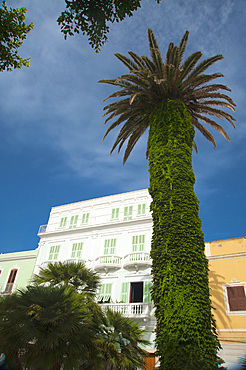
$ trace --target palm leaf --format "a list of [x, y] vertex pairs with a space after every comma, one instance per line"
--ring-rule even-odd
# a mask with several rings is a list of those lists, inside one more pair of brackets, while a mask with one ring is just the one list
[[[236, 105], [230, 97], [221, 91], [231, 91], [225, 84], [210, 83], [217, 78], [223, 77], [222, 73], [205, 74], [206, 69], [223, 58], [222, 54], [204, 60], [197, 65], [203, 54], [199, 51], [195, 52], [182, 62], [188, 41], [189, 32], [187, 30], [177, 46], [170, 42], [166, 55], [165, 64], [162, 60], [160, 50], [152, 30], [148, 29], [148, 35], [150, 58], [146, 56], [141, 57], [132, 51], [128, 53], [131, 59], [120, 54], [116, 53], [116, 57], [130, 70], [130, 74], [123, 75], [115, 79], [98, 81], [119, 87], [117, 91], [113, 92], [108, 98], [120, 98], [120, 100], [104, 106], [105, 123], [113, 122], [106, 131], [103, 139], [116, 127], [123, 125], [115, 141], [111, 152], [118, 146], [118, 152], [127, 141], [123, 162], [125, 163], [137, 141], [150, 125], [150, 116], [157, 105], [170, 99], [181, 100], [187, 108], [191, 116], [192, 124], [216, 147], [215, 141], [212, 134], [199, 122], [205, 122], [222, 134], [229, 141], [229, 137], [223, 127], [206, 116], [213, 116], [221, 119], [225, 119], [234, 127], [235, 118], [222, 108], [228, 108], [234, 111]], [[193, 144], [196, 151], [198, 151], [195, 142]]]

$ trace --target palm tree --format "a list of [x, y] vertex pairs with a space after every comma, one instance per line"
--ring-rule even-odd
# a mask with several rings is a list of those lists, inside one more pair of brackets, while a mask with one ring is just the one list
[[195, 178], [192, 167], [192, 148], [197, 149], [194, 141], [195, 127], [216, 147], [215, 139], [208, 129], [203, 126], [200, 121], [204, 122], [219, 131], [226, 139], [230, 140], [222, 126], [206, 115], [225, 119], [234, 127], [234, 118], [226, 111], [220, 108], [231, 108], [234, 112], [235, 102], [222, 91], [231, 91], [223, 84], [211, 83], [215, 78], [223, 77], [222, 73], [204, 74], [207, 68], [224, 57], [220, 54], [200, 62], [202, 52], [195, 52], [183, 62], [183, 58], [188, 39], [188, 30], [184, 35], [179, 45], [169, 44], [165, 61], [162, 60], [161, 54], [153, 32], [149, 28], [148, 35], [151, 59], [145, 56], [139, 56], [133, 52], [128, 52], [131, 58], [118, 54], [114, 54], [131, 72], [115, 79], [98, 81], [120, 87], [107, 98], [117, 98], [113, 102], [104, 107], [105, 113], [108, 117], [105, 122], [113, 120], [106, 132], [104, 138], [116, 127], [123, 124], [111, 151], [118, 147], [118, 152], [127, 141], [123, 162], [124, 164], [136, 143], [146, 130], [149, 129], [149, 135], [146, 155], [149, 160], [149, 173], [150, 177], [149, 192], [152, 198], [151, 208], [153, 220], [153, 230], [151, 250], [153, 283], [152, 296], [156, 310], [156, 343], [161, 369], [217, 369], [220, 362], [216, 352], [220, 346], [216, 332], [215, 322], [211, 313], [211, 302], [209, 297], [208, 276], [208, 262], [204, 253], [204, 238], [198, 213], [198, 201], [194, 192]]
[[41, 268], [38, 274], [33, 276], [32, 282], [37, 285], [47, 283], [53, 285], [61, 284], [65, 286], [69, 286], [74, 287], [77, 291], [82, 292], [88, 295], [94, 295], [99, 285], [100, 280], [99, 275], [90, 269], [86, 267], [83, 262], [61, 262], [59, 261], [54, 263], [48, 263], [47, 268]]
[[99, 330], [96, 339], [96, 345], [97, 351], [91, 359], [82, 363], [82, 369], [113, 370], [119, 369], [124, 370], [144, 369], [144, 358], [146, 357], [146, 353], [142, 347], [150, 343], [142, 338], [144, 331], [139, 328], [137, 324], [130, 319], [123, 316], [119, 312], [114, 312], [107, 308], [106, 312], [101, 311], [101, 314], [97, 315], [99, 318], [98, 326]]
[[3, 348], [2, 351], [6, 353], [8, 361], [12, 361], [17, 358], [23, 367], [27, 367], [34, 370], [53, 370], [62, 368], [69, 369], [78, 369], [81, 360], [88, 359], [94, 347], [94, 343], [96, 332], [88, 305], [83, 293], [79, 294], [69, 287], [60, 286], [52, 287], [36, 286], [38, 287], [30, 287], [11, 296], [7, 296], [0, 304], [0, 341]]

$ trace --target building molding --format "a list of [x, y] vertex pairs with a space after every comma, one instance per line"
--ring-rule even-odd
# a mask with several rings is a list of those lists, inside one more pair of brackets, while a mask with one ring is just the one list
[[246, 252], [240, 252], [242, 253], [238, 253], [223, 255], [209, 256], [207, 257], [209, 261], [221, 260], [237, 258], [246, 258]]

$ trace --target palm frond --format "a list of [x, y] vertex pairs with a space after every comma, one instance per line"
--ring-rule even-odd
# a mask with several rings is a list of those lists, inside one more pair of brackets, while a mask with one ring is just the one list
[[[226, 120], [234, 127], [235, 118], [222, 108], [228, 108], [234, 111], [236, 105], [231, 97], [220, 91], [231, 91], [225, 84], [212, 83], [215, 79], [223, 77], [222, 73], [205, 74], [205, 71], [216, 62], [224, 58], [221, 54], [199, 62], [202, 56], [200, 51], [195, 52], [182, 62], [188, 41], [189, 32], [186, 31], [178, 46], [170, 42], [166, 55], [165, 62], [163, 62], [160, 50], [152, 30], [148, 29], [148, 35], [150, 57], [138, 55], [132, 51], [128, 53], [131, 58], [115, 53], [116, 57], [129, 69], [130, 73], [111, 80], [100, 80], [99, 82], [117, 86], [118, 90], [112, 93], [106, 100], [112, 98], [120, 98], [120, 100], [106, 105], [104, 109], [105, 124], [114, 121], [107, 130], [103, 139], [116, 127], [123, 125], [113, 145], [111, 152], [117, 147], [119, 152], [125, 143], [127, 143], [123, 160], [124, 164], [137, 141], [150, 125], [150, 116], [157, 105], [172, 99], [182, 101], [190, 114], [193, 125], [216, 147], [214, 136], [199, 121], [208, 124], [222, 134], [226, 140], [230, 140], [225, 130], [216, 122], [208, 116]], [[193, 145], [197, 152], [195, 141]]]
[[115, 53], [115, 55], [130, 71], [132, 70], [134, 70], [138, 69], [138, 68], [137, 64], [133, 63], [130, 59], [125, 56], [122, 55], [118, 53]]
[[180, 83], [186, 77], [199, 60], [202, 56], [202, 53], [198, 51], [198, 52], [193, 53], [191, 56], [189, 56], [181, 67]]
[[203, 61], [190, 73], [188, 78], [191, 79], [197, 76], [202, 74], [205, 70], [217, 61], [220, 60], [224, 59], [225, 58], [221, 55], [216, 55], [216, 56], [209, 58]]
[[189, 31], [186, 31], [184, 35], [181, 40], [180, 45], [179, 43], [180, 55], [180, 60], [182, 60], [185, 52], [188, 40], [189, 35]]

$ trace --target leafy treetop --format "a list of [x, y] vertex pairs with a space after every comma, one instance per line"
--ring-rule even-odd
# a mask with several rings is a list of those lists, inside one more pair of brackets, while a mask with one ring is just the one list
[[5, 70], [10, 71], [16, 68], [21, 68], [23, 65], [28, 67], [30, 64], [30, 57], [22, 59], [18, 54], [18, 49], [26, 38], [27, 33], [29, 33], [33, 27], [32, 23], [28, 25], [24, 22], [26, 17], [25, 14], [27, 10], [25, 7], [14, 9], [10, 8], [8, 11], [6, 4], [6, 0], [2, 2], [2, 7], [0, 10], [0, 72], [3, 72]]
[[[141, 7], [140, 0], [70, 0], [65, 0], [66, 6], [66, 10], [62, 12], [60, 16], [57, 20], [58, 23], [61, 27], [61, 31], [66, 39], [68, 35], [72, 36], [76, 33], [82, 32], [83, 35], [87, 33], [89, 43], [96, 52], [99, 52], [101, 47], [107, 42], [107, 33], [109, 32], [109, 28], [106, 22], [110, 22], [112, 23], [122, 21], [127, 16], [131, 17], [136, 10]], [[154, 0], [158, 3], [162, 0]]]

